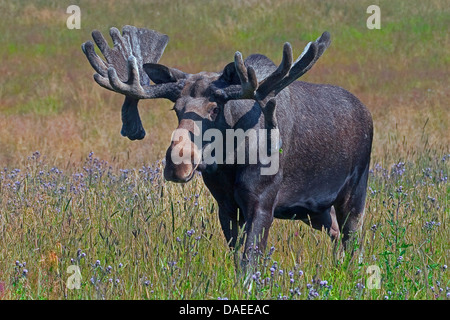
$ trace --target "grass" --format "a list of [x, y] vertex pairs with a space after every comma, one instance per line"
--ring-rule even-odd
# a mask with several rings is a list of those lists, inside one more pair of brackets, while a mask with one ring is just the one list
[[[347, 255], [342, 261], [334, 262], [332, 254], [332, 245], [326, 234], [313, 230], [303, 223], [292, 221], [274, 221], [269, 241], [270, 252], [258, 257], [250, 286], [236, 273], [233, 252], [228, 250], [216, 215], [216, 204], [198, 175], [188, 186], [164, 182], [161, 163], [137, 169], [115, 169], [90, 153], [82, 165], [64, 169], [49, 166], [38, 152], [28, 158], [22, 169], [4, 169], [0, 175], [1, 249], [1, 279], [5, 287], [1, 298], [25, 299], [246, 299], [447, 299], [450, 294], [450, 277], [447, 269], [449, 246], [448, 205], [450, 155], [423, 157], [417, 163], [400, 162], [386, 169], [377, 163], [371, 171], [366, 220], [359, 238], [354, 244], [355, 256]], [[67, 289], [68, 267], [78, 265], [81, 272], [81, 289]], [[381, 289], [367, 289], [369, 266], [378, 266], [381, 276]]]
[[[80, 2], [82, 30], [68, 30], [65, 26], [67, 17], [65, 4], [51, 0], [0, 2], [2, 36], [0, 40], [1, 74], [0, 97], [0, 299], [407, 299], [448, 299], [450, 283], [449, 272], [449, 165], [450, 161], [448, 57], [450, 13], [446, 1], [375, 1], [381, 8], [381, 30], [368, 30], [365, 25], [367, 5], [356, 1], [178, 1]], [[375, 132], [365, 223], [357, 241], [353, 244], [356, 254], [337, 262], [332, 259], [332, 244], [326, 235], [296, 221], [275, 221], [269, 236], [271, 251], [260, 257], [249, 283], [236, 274], [234, 253], [228, 250], [217, 218], [217, 205], [199, 176], [186, 185], [168, 183], [161, 177], [162, 159], [176, 121], [167, 101], [142, 101], [140, 111], [148, 136], [143, 140], [132, 142], [120, 136], [120, 109], [122, 98], [97, 86], [92, 79], [92, 70], [81, 51], [80, 44], [89, 39], [92, 28], [107, 33], [108, 27], [126, 24], [154, 28], [169, 35], [171, 40], [160, 63], [191, 72], [222, 70], [238, 49], [245, 55], [260, 51], [279, 63], [284, 41], [291, 41], [296, 55], [325, 29], [331, 32], [333, 44], [303, 80], [340, 85], [357, 95], [369, 108], [374, 118]], [[81, 270], [81, 289], [67, 289], [68, 269], [73, 264]], [[381, 289], [369, 289], [370, 266], [378, 266], [381, 276]]]

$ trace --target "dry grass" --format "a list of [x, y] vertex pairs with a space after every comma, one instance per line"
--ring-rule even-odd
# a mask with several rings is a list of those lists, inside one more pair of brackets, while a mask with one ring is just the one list
[[132, 142], [120, 136], [120, 107], [122, 98], [98, 87], [91, 78], [93, 72], [80, 49], [80, 44], [90, 38], [89, 32], [95, 27], [106, 33], [109, 26], [131, 24], [157, 29], [170, 35], [171, 41], [161, 62], [190, 72], [219, 70], [232, 59], [234, 51], [241, 50], [245, 55], [255, 52], [264, 53], [279, 62], [283, 42], [290, 41], [297, 53], [323, 30], [329, 30], [333, 37], [333, 44], [315, 68], [303, 78], [307, 81], [337, 84], [356, 94], [372, 111], [375, 123], [374, 158], [381, 159], [391, 152], [397, 155], [392, 158], [404, 157], [413, 150], [419, 151], [426, 148], [445, 149], [450, 144], [448, 103], [449, 39], [446, 31], [449, 21], [448, 10], [443, 1], [423, 2], [418, 1], [413, 4], [382, 2], [382, 30], [371, 31], [365, 28], [365, 7], [356, 1], [347, 1], [317, 4], [310, 1], [280, 1], [275, 3], [268, 1], [237, 1], [212, 3], [175, 1], [163, 4], [159, 2], [134, 1], [130, 4], [111, 2], [107, 4], [82, 3], [82, 30], [69, 30], [65, 28], [66, 8], [56, 1], [39, 1], [34, 3], [16, 2], [2, 5], [2, 35], [0, 54], [3, 62], [0, 71], [4, 75], [0, 81], [0, 164], [13, 165], [34, 151], [39, 150], [58, 163], [64, 163], [69, 158], [79, 162], [91, 149], [104, 159], [135, 165], [154, 162], [163, 155], [171, 132], [176, 126], [175, 115], [169, 112], [170, 104], [164, 101], [140, 102], [143, 122], [148, 134], [144, 141]]

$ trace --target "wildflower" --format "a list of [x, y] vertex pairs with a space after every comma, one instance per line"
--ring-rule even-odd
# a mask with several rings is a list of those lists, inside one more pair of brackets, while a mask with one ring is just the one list
[[402, 176], [405, 171], [405, 163], [400, 161], [396, 164], [394, 164], [391, 168], [391, 174], [393, 175]]
[[322, 288], [323, 287], [327, 286], [328, 282], [325, 280], [323, 280], [319, 282], [319, 284]]
[[308, 298], [313, 299], [319, 297], [319, 293], [313, 288], [311, 288], [308, 294]]
[[424, 228], [428, 230], [432, 230], [436, 227], [438, 227], [442, 224], [440, 222], [430, 221], [426, 221], [424, 225]]
[[119, 269], [123, 267], [123, 264], [121, 263], [119, 263], [118, 267]]
[[360, 283], [357, 283], [356, 286], [357, 289], [361, 289], [360, 290], [365, 288], [364, 284]]
[[27, 269], [23, 269], [22, 272], [23, 276], [25, 276], [26, 277], [28, 273], [28, 270]]

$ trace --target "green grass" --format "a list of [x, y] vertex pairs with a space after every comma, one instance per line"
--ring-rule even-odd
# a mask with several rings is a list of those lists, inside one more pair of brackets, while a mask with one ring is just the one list
[[[161, 163], [136, 169], [118, 169], [90, 154], [83, 165], [66, 170], [49, 166], [40, 154], [34, 154], [19, 168], [7, 168], [0, 173], [0, 226], [1, 268], [0, 279], [5, 285], [3, 299], [216, 299], [220, 298], [243, 299], [447, 299], [450, 277], [447, 269], [450, 231], [448, 224], [449, 210], [448, 195], [450, 188], [448, 181], [450, 155], [432, 155], [420, 158], [417, 162], [398, 163], [387, 169], [376, 163], [370, 175], [365, 224], [359, 237], [353, 244], [354, 255], [347, 254], [342, 260], [334, 261], [332, 253], [332, 244], [327, 235], [296, 221], [274, 221], [268, 243], [272, 251], [258, 257], [252, 281], [246, 284], [235, 267], [235, 253], [228, 250], [217, 219], [216, 204], [198, 175], [190, 184], [180, 185], [164, 182]], [[78, 265], [82, 274], [81, 289], [67, 289], [67, 267]], [[381, 289], [367, 289], [368, 266], [379, 266], [381, 273]], [[25, 268], [16, 266], [15, 261], [26, 262]], [[24, 268], [28, 270], [26, 276], [22, 274]]]
[[[102, 2], [80, 1], [82, 30], [66, 29], [67, 4], [52, 0], [1, 2], [0, 85], [0, 299], [414, 299], [447, 299], [449, 283], [449, 202], [450, 186], [448, 182], [450, 145], [448, 101], [449, 37], [450, 12], [446, 1], [374, 1], [381, 9], [381, 30], [367, 30], [367, 4], [359, 1], [183, 1], [152, 1]], [[374, 144], [364, 227], [352, 248], [357, 252], [335, 262], [329, 237], [297, 221], [275, 221], [269, 236], [269, 246], [274, 250], [259, 257], [250, 282], [245, 283], [235, 266], [236, 253], [228, 250], [217, 216], [217, 205], [198, 175], [187, 185], [168, 183], [161, 176], [163, 155], [177, 123], [168, 101], [141, 101], [140, 111], [147, 136], [144, 140], [132, 142], [120, 136], [120, 108], [123, 98], [97, 86], [92, 78], [93, 71], [81, 51], [81, 43], [91, 39], [91, 30], [99, 28], [106, 36], [111, 26], [120, 28], [126, 24], [156, 29], [171, 37], [160, 63], [189, 72], [220, 71], [239, 49], [244, 55], [263, 53], [278, 63], [281, 59], [283, 42], [290, 41], [295, 54], [300, 54], [307, 42], [314, 40], [326, 29], [332, 34], [332, 46], [302, 80], [339, 85], [355, 94], [367, 105], [374, 118]], [[82, 272], [81, 289], [67, 289], [67, 267], [77, 265]], [[369, 289], [367, 269], [374, 265], [381, 269], [381, 289]]]

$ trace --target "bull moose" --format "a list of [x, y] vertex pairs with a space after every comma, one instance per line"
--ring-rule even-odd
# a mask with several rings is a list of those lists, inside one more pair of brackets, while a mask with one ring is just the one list
[[[132, 140], [143, 139], [145, 134], [137, 108], [139, 99], [165, 98], [175, 103], [173, 109], [178, 117], [178, 129], [181, 133], [177, 139], [173, 139], [166, 153], [164, 176], [166, 180], [183, 183], [189, 181], [196, 171], [200, 171], [205, 184], [218, 203], [220, 223], [229, 246], [235, 248], [244, 243], [244, 261], [249, 258], [251, 251], [257, 246], [262, 252], [267, 244], [268, 233], [274, 218], [300, 220], [319, 230], [325, 229], [334, 240], [341, 237], [345, 247], [353, 232], [360, 228], [364, 215], [366, 192], [373, 133], [372, 118], [367, 108], [351, 93], [337, 86], [295, 81], [310, 69], [331, 43], [329, 33], [325, 32], [315, 41], [308, 44], [298, 59], [294, 61], [291, 45], [285, 42], [281, 64], [277, 66], [264, 55], [252, 54], [244, 60], [240, 52], [235, 52], [234, 61], [225, 66], [222, 72], [203, 72], [191, 74], [158, 63], [168, 42], [168, 36], [153, 30], [124, 26], [122, 32], [115, 28], [109, 29], [114, 45], [112, 49], [100, 32], [94, 29], [92, 37], [107, 61], [102, 60], [96, 53], [93, 41], [86, 41], [81, 48], [95, 71], [94, 79], [100, 86], [126, 96], [122, 108], [122, 135]], [[215, 162], [204, 161], [202, 154], [212, 142], [194, 143], [195, 137], [211, 129], [224, 133], [228, 130], [247, 130], [265, 129], [268, 153], [279, 157], [277, 171], [270, 174], [261, 174], [261, 170], [269, 165], [259, 160], [255, 163], [225, 163], [216, 157]], [[172, 158], [177, 147], [184, 161], [178, 163]], [[275, 130], [278, 134], [274, 143], [270, 133]], [[240, 230], [244, 230], [245, 237], [238, 237]], [[262, 142], [264, 134], [258, 133], [259, 138]]]

